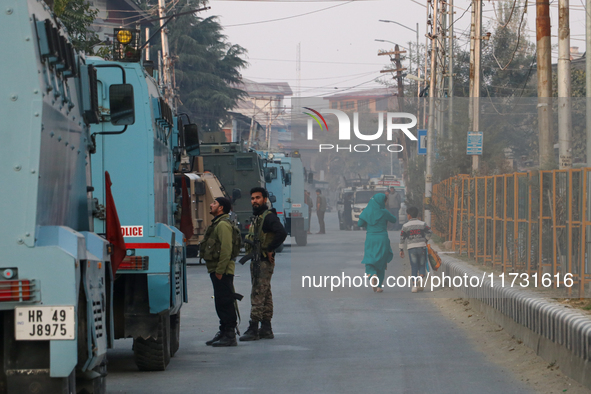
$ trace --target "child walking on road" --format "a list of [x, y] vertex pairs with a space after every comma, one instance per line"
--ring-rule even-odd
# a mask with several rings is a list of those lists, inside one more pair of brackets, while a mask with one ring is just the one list
[[[407, 210], [408, 221], [402, 227], [400, 238], [400, 257], [404, 259], [404, 247], [406, 243], [413, 277], [415, 277], [419, 274], [424, 279], [426, 275], [427, 252], [426, 247], [431, 235], [431, 229], [426, 223], [418, 219], [418, 208], [410, 206]], [[420, 286], [412, 286], [413, 293], [423, 289], [423, 280], [421, 280]]]

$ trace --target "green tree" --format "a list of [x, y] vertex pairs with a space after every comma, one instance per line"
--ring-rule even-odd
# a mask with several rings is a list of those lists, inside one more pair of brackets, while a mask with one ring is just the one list
[[[535, 96], [535, 92], [528, 84], [535, 71], [535, 45], [528, 41], [524, 33], [527, 27], [526, 20], [524, 16], [525, 4], [524, 0], [510, 1], [506, 0], [496, 3], [495, 10], [496, 20], [488, 24], [483, 30], [483, 36], [487, 30], [491, 32], [490, 39], [482, 41], [481, 69], [482, 75], [481, 96], [488, 97]], [[470, 54], [469, 46], [467, 50], [456, 50], [454, 58], [454, 73], [456, 77], [454, 81], [454, 97], [469, 97]]]
[[[212, 16], [204, 19], [193, 14], [177, 17], [179, 18], [169, 24], [169, 45], [171, 53], [175, 60], [176, 82], [180, 91], [180, 101], [179, 112], [187, 112], [203, 131], [218, 131], [228, 117], [229, 111], [245, 93], [237, 87], [241, 81], [240, 70], [248, 64], [242, 57], [246, 54], [246, 50], [241, 46], [228, 43], [216, 16]], [[199, 7], [196, 1], [182, 7], [177, 7], [174, 12], [179, 13]]]
[[85, 0], [56, 0], [50, 3], [55, 14], [62, 21], [72, 40], [73, 45], [78, 51], [82, 51], [88, 54], [93, 54], [93, 48], [99, 41], [97, 34], [90, 30], [89, 27], [92, 24], [98, 13], [98, 9], [92, 8], [90, 4]]

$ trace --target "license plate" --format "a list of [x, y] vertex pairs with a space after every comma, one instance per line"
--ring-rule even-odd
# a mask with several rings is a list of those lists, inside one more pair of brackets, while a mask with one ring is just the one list
[[15, 336], [16, 340], [71, 340], [75, 339], [75, 308], [72, 306], [48, 306], [46, 307], [19, 307], [15, 309]]

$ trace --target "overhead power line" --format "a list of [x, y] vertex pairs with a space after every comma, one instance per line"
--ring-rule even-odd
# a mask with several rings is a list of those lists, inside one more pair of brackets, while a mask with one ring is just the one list
[[349, 4], [356, 0], [351, 0], [344, 3], [328, 7], [322, 9], [301, 14], [294, 15], [286, 17], [267, 20], [237, 24], [224, 26], [224, 28], [243, 26], [259, 24], [274, 22], [286, 20], [295, 18], [312, 14], [328, 10], [334, 8]]

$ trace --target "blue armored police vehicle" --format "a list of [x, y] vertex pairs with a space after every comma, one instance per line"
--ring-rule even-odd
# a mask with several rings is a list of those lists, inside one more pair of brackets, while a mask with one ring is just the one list
[[309, 220], [308, 207], [305, 203], [304, 191], [306, 182], [303, 165], [298, 150], [291, 153], [280, 153], [260, 152], [263, 161], [266, 186], [269, 193], [275, 196], [276, 200], [273, 205], [277, 212], [277, 216], [279, 217], [290, 236], [295, 237], [297, 246], [305, 246], [307, 243], [307, 232]]
[[[0, 351], [2, 366], [0, 373], [0, 392], [14, 394], [36, 393], [105, 393], [106, 359], [107, 349], [112, 343], [112, 273], [110, 244], [93, 231], [92, 211], [91, 152], [94, 148], [88, 125], [99, 121], [96, 70], [75, 52], [65, 30], [59, 25], [46, 4], [36, 0], [14, 0], [2, 3], [0, 17], [0, 50], [5, 56], [0, 64], [0, 90], [4, 99], [0, 108], [0, 196]], [[109, 106], [108, 99], [102, 105]]]
[[[96, 185], [103, 185], [105, 171], [112, 171], [112, 180], [118, 187], [112, 194], [119, 203], [118, 212], [127, 249], [127, 255], [115, 275], [114, 288], [114, 338], [133, 338], [133, 348], [136, 364], [140, 370], [164, 370], [179, 347], [181, 305], [187, 301], [186, 276], [186, 252], [183, 234], [174, 225], [175, 197], [173, 148], [177, 143], [178, 135], [177, 120], [170, 105], [163, 96], [156, 80], [140, 63], [139, 30], [114, 29], [114, 61], [107, 61], [94, 57], [87, 60], [96, 68], [99, 85], [98, 103], [100, 110], [101, 124], [92, 127], [93, 139], [96, 143], [96, 158], [92, 170], [92, 178]], [[95, 190], [96, 204], [101, 207], [105, 202], [105, 190], [99, 186]], [[103, 231], [105, 224], [104, 218], [98, 214], [94, 223], [97, 231]]]

